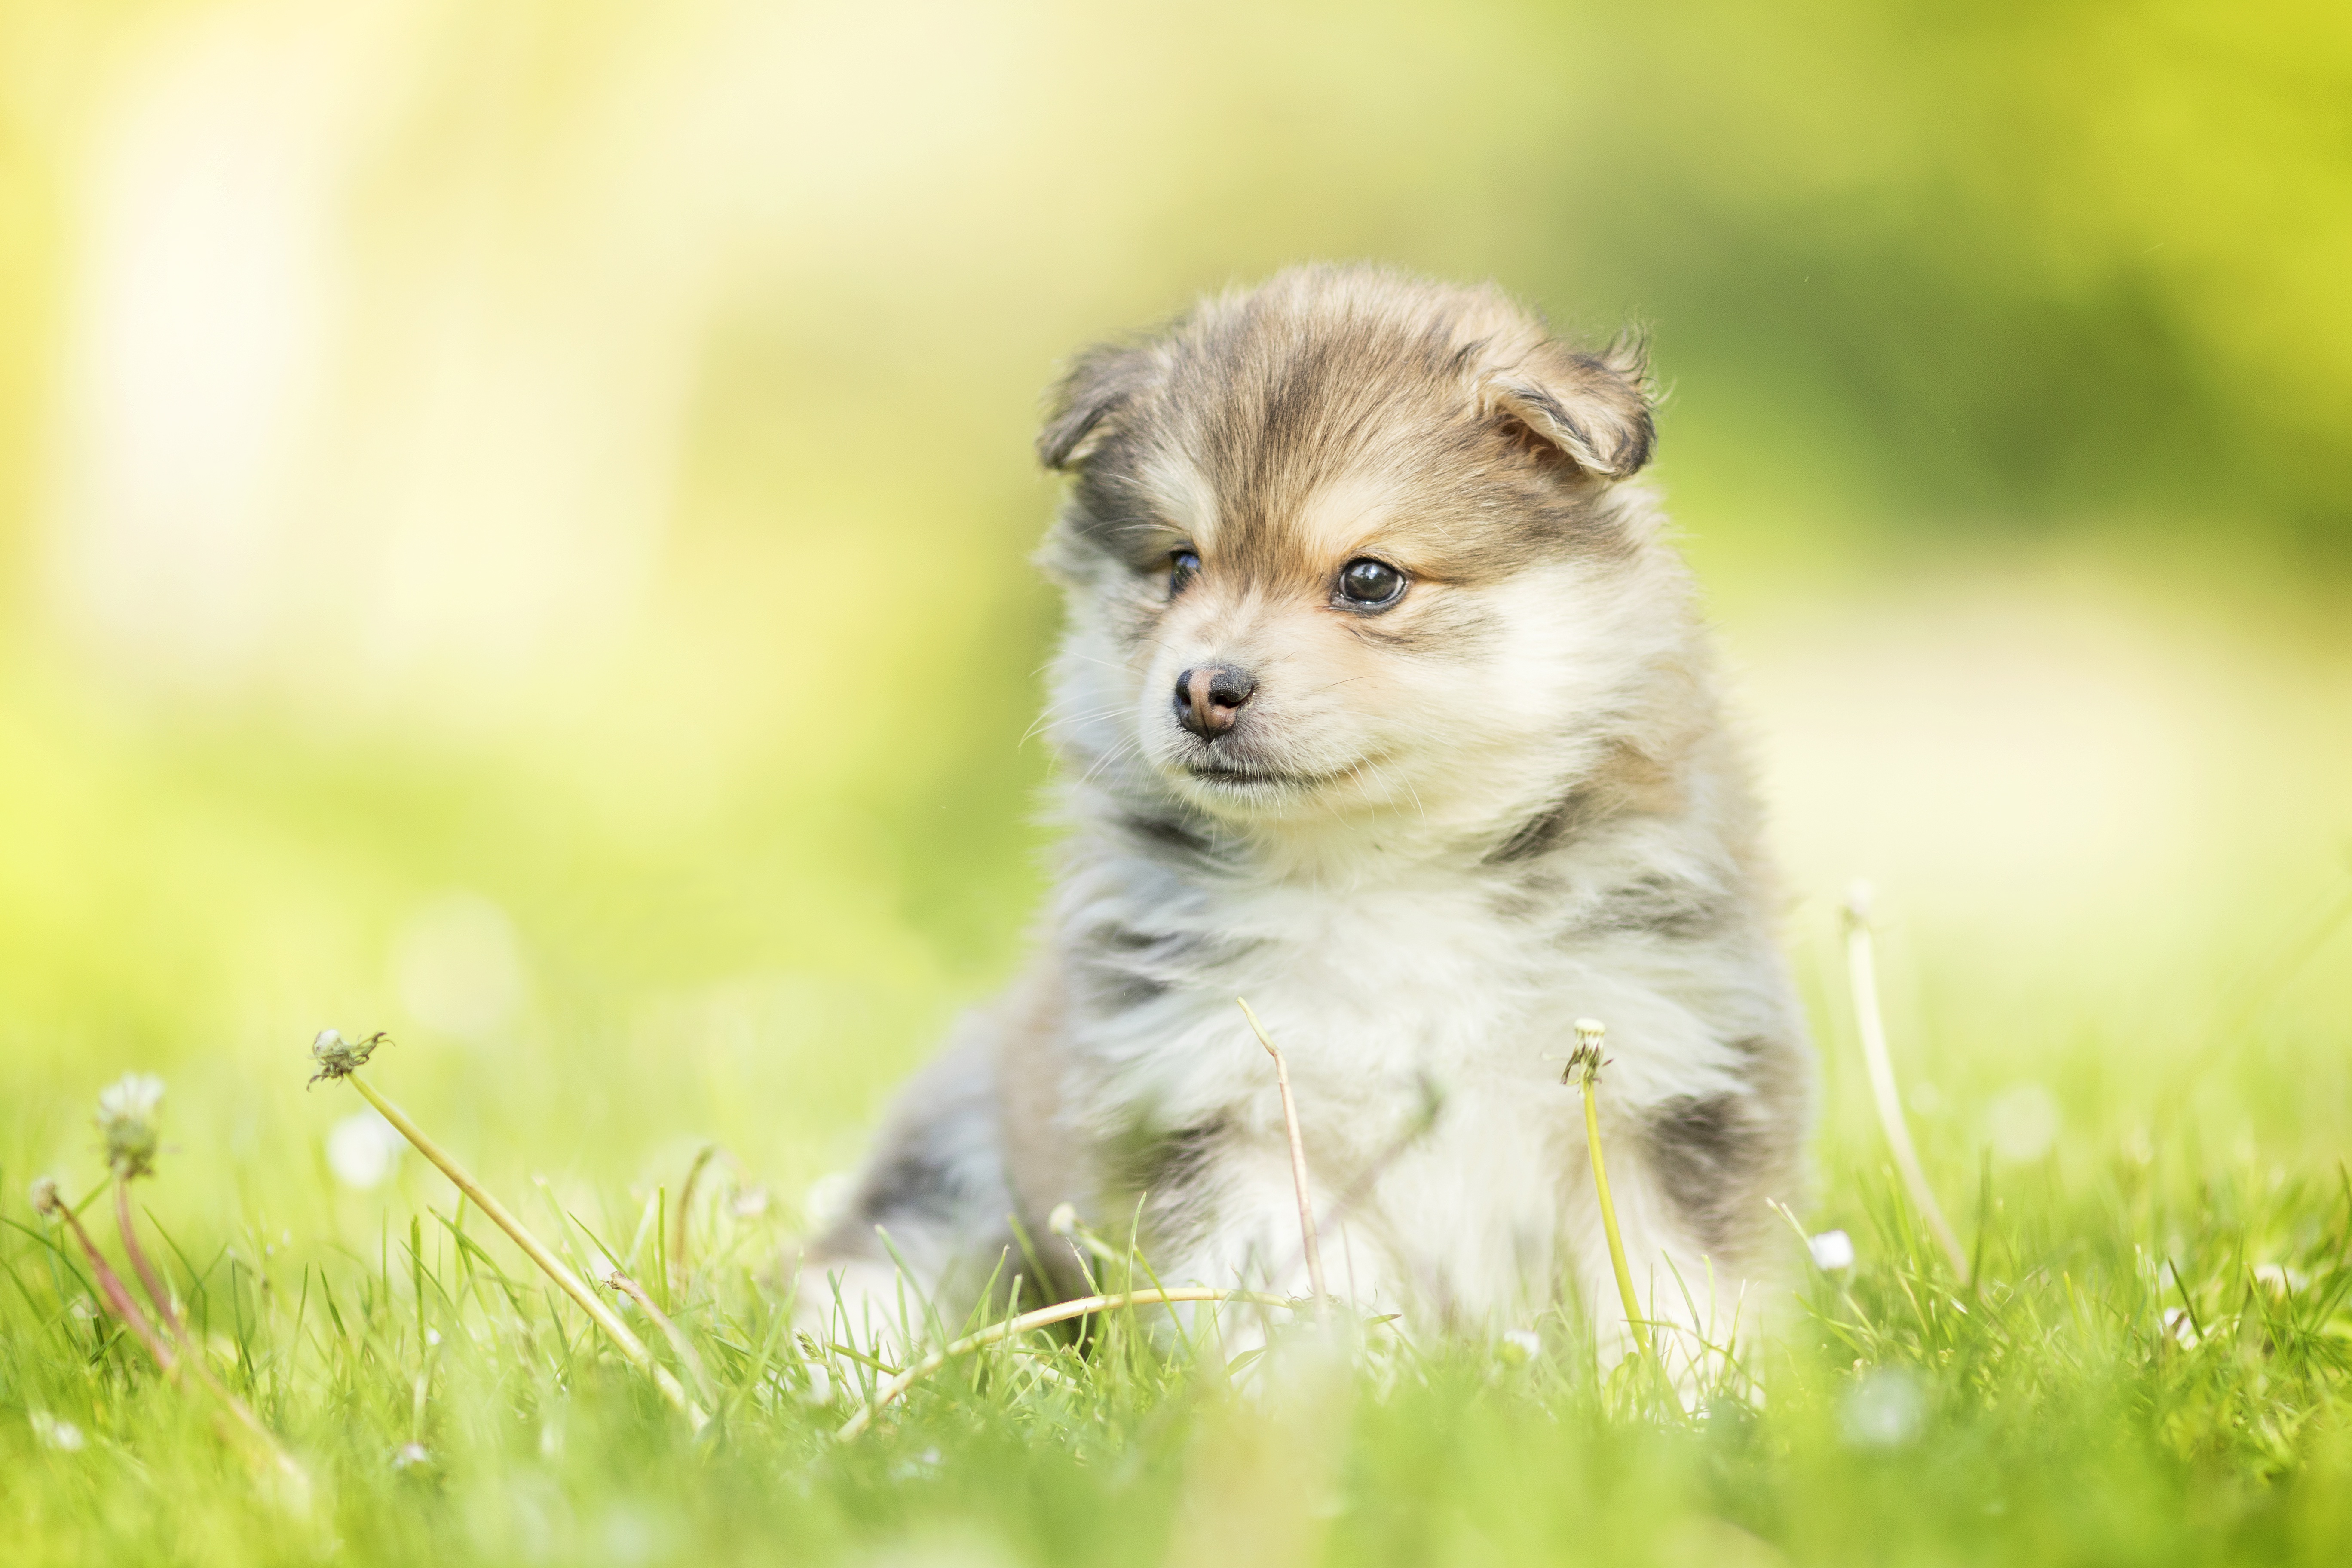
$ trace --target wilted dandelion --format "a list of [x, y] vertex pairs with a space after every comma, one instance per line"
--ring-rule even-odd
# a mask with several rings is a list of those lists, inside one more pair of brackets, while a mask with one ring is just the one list
[[318, 1069], [308, 1082], [341, 1079], [366, 1063], [379, 1046], [390, 1043], [388, 1035], [380, 1032], [355, 1042], [346, 1041], [338, 1030], [331, 1027], [320, 1031], [312, 1042], [310, 1052]]
[[132, 1073], [122, 1078], [100, 1094], [96, 1121], [110, 1169], [119, 1177], [128, 1181], [152, 1173], [160, 1142], [154, 1116], [166, 1089], [163, 1081], [155, 1076]]

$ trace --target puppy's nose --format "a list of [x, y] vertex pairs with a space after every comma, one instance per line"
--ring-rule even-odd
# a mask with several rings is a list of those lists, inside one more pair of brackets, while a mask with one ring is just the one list
[[1253, 696], [1256, 682], [1245, 672], [1229, 666], [1209, 666], [1184, 670], [1177, 679], [1174, 701], [1178, 716], [1184, 728], [1210, 741], [1234, 728], [1240, 710]]

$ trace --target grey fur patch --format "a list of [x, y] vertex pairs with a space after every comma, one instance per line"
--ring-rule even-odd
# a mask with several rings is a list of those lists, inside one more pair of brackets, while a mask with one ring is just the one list
[[1718, 931], [1732, 905], [1727, 894], [1717, 889], [1661, 873], [1652, 873], [1618, 886], [1605, 894], [1597, 909], [1577, 922], [1570, 934], [1574, 937], [1634, 934], [1658, 937], [1669, 941], [1696, 941]]
[[1208, 834], [1173, 817], [1131, 813], [1118, 818], [1118, 826], [1139, 847], [1156, 853], [1155, 858], [1173, 858], [1184, 862], [1215, 863], [1224, 858], [1224, 853]]
[[1214, 1220], [1213, 1174], [1230, 1130], [1227, 1121], [1220, 1116], [1199, 1124], [1170, 1130], [1137, 1129], [1113, 1149], [1106, 1168], [1127, 1212], [1139, 1213], [1145, 1255], [1181, 1256]]
[[902, 1228], [913, 1224], [947, 1225], [960, 1218], [966, 1203], [961, 1184], [946, 1163], [921, 1144], [905, 1143], [894, 1147], [865, 1173], [853, 1204], [835, 1233], [849, 1232], [848, 1238], [868, 1243], [874, 1226]]
[[1227, 1122], [1221, 1117], [1198, 1125], [1139, 1135], [1122, 1153], [1118, 1171], [1118, 1179], [1129, 1192], [1150, 1196], [1155, 1205], [1179, 1199], [1197, 1186], [1211, 1163], [1217, 1145], [1227, 1132]]
[[1106, 953], [1080, 959], [1076, 966], [1078, 977], [1091, 1001], [1104, 1010], [1117, 1012], [1141, 1006], [1168, 993], [1170, 983], [1136, 966], [1122, 963]]
[[1570, 790], [1559, 803], [1532, 817], [1485, 856], [1482, 863], [1491, 866], [1509, 865], [1538, 858], [1560, 844], [1574, 839], [1601, 816], [1601, 803], [1592, 792], [1580, 788]]
[[1750, 1188], [1768, 1158], [1767, 1136], [1741, 1096], [1722, 1095], [1708, 1097], [1683, 1097], [1666, 1101], [1653, 1113], [1644, 1130], [1644, 1144], [1663, 1191], [1709, 1252], [1720, 1252], [1741, 1229], [1739, 1207], [1760, 1199]]
[[1150, 931], [1121, 924], [1107, 924], [1089, 931], [1072, 960], [1077, 975], [1096, 1005], [1116, 1011], [1141, 1005], [1179, 986], [1202, 984], [1255, 951], [1256, 943], [1192, 931]]

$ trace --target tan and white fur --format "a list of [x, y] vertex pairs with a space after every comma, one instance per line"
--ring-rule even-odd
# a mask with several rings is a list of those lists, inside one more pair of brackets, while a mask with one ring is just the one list
[[[1334, 1292], [1423, 1329], [1511, 1327], [1565, 1297], [1580, 1300], [1607, 1343], [1623, 1341], [1574, 1089], [1560, 1082], [1579, 1016], [1607, 1024], [1601, 1122], [1631, 1268], [1650, 1314], [1721, 1341], [1744, 1321], [1784, 1239], [1768, 1201], [1795, 1199], [1811, 1076], [1802, 1023], [1772, 930], [1772, 895], [1748, 774], [1721, 716], [1708, 640], [1654, 497], [1630, 480], [1653, 450], [1651, 405], [1638, 348], [1573, 349], [1493, 288], [1454, 288], [1372, 268], [1307, 268], [1203, 303], [1155, 336], [1084, 354], [1059, 388], [1039, 451], [1074, 481], [1041, 558], [1068, 595], [1048, 714], [1069, 837], [1045, 934], [1032, 971], [905, 1090], [844, 1218], [810, 1247], [802, 1280], [803, 1323], [898, 1324], [907, 1282], [952, 1323], [998, 1267], [1046, 1300], [1084, 1289], [1045, 1222], [1060, 1204], [1123, 1245], [1132, 1229], [1160, 1281], [1305, 1291], [1298, 1216], [1273, 1071], [1234, 1000], [1246, 996], [1289, 1059]], [[1046, 1279], [1016, 1242], [1015, 1219], [1045, 1248]]]

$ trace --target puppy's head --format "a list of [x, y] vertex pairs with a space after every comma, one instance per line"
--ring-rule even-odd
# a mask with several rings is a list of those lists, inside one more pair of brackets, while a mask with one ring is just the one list
[[1054, 722], [1061, 744], [1096, 777], [1177, 796], [1221, 817], [1271, 820], [1383, 804], [1430, 811], [1478, 795], [1507, 799], [1557, 773], [1644, 641], [1629, 590], [1658, 551], [1648, 512], [1612, 490], [1647, 461], [1654, 440], [1641, 352], [1628, 342], [1585, 353], [1551, 339], [1538, 320], [1491, 289], [1453, 289], [1370, 269], [1308, 268], [1202, 306], [1155, 339], [1084, 354], [1060, 387], [1038, 447], [1045, 461], [1075, 480], [1044, 558], [1071, 591], [1072, 629], [1058, 672]]

